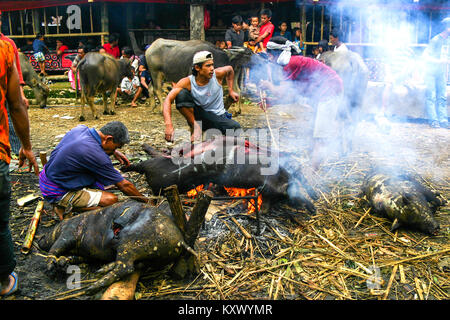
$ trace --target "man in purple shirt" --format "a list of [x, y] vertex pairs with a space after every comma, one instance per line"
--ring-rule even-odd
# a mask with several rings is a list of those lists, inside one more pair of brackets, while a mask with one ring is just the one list
[[125, 179], [114, 167], [109, 156], [113, 155], [123, 164], [129, 165], [128, 159], [121, 153], [117, 149], [129, 142], [128, 131], [124, 124], [118, 121], [114, 121], [107, 124], [99, 130], [81, 125], [68, 132], [52, 152], [49, 160], [42, 171], [39, 180], [41, 192], [46, 200], [54, 205], [54, 211], [62, 221], [64, 214], [75, 208], [82, 211], [94, 209], [111, 205], [117, 202], [119, 198], [114, 194], [103, 190], [105, 186], [114, 185], [125, 194], [137, 200], [145, 202], [149, 200], [141, 194], [132, 183]]

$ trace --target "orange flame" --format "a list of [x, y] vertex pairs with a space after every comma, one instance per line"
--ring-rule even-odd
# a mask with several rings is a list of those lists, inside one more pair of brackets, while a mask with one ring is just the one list
[[204, 188], [204, 185], [203, 184], [196, 187], [197, 188], [191, 189], [191, 190], [187, 192], [187, 196], [191, 198], [195, 198], [199, 192], [200, 190], [201, 192]]
[[[244, 188], [239, 188], [229, 187], [231, 188], [224, 187], [230, 197], [235, 197], [254, 196], [255, 194], [255, 188], [246, 189]], [[187, 192], [187, 196], [190, 198], [195, 198], [198, 194], [200, 191], [204, 190], [204, 185], [202, 184], [191, 190]], [[256, 210], [254, 204], [254, 200], [243, 200], [247, 205], [248, 214], [253, 214]], [[261, 210], [262, 204], [262, 195], [260, 194], [259, 193], [257, 201], [258, 205], [258, 210]]]
[[[246, 189], [244, 188], [232, 188], [234, 187], [228, 188], [224, 187], [228, 194], [233, 197], [254, 196], [255, 194], [255, 188]], [[247, 203], [247, 207], [248, 211], [249, 214], [254, 213], [256, 210], [254, 204], [254, 200], [244, 200], [244, 203]], [[262, 195], [260, 194], [259, 193], [257, 201], [258, 205], [258, 211], [261, 210], [262, 202]]]

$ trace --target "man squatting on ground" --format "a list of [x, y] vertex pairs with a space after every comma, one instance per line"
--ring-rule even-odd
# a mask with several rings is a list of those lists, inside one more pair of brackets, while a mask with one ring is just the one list
[[17, 290], [18, 286], [18, 279], [17, 274], [13, 271], [16, 265], [13, 243], [9, 226], [11, 192], [9, 172], [9, 164], [11, 160], [11, 149], [8, 134], [8, 117], [5, 103], [8, 102], [11, 119], [18, 137], [22, 146], [19, 152], [19, 167], [23, 165], [26, 158], [29, 162], [29, 169], [33, 168], [36, 175], [39, 175], [39, 169], [34, 155], [31, 148], [29, 122], [26, 104], [22, 98], [18, 72], [14, 62], [14, 51], [12, 46], [6, 41], [0, 40], [0, 296], [8, 296]]
[[342, 99], [343, 85], [342, 80], [335, 71], [321, 62], [301, 55], [297, 46], [283, 37], [274, 37], [267, 43], [267, 51], [270, 60], [283, 67], [283, 78], [280, 86], [275, 86], [272, 82], [265, 80], [261, 81], [260, 86], [269, 90], [274, 94], [276, 98], [281, 99], [288, 97], [295, 98], [299, 96], [307, 97], [315, 110], [315, 117], [313, 135], [314, 144], [312, 155], [312, 167], [317, 170], [325, 155], [325, 147], [331, 140], [337, 136], [339, 132], [338, 121], [338, 114]]
[[128, 131], [124, 124], [118, 121], [108, 123], [98, 130], [81, 125], [76, 127], [67, 133], [52, 152], [48, 162], [44, 167], [39, 178], [39, 183], [42, 194], [46, 200], [54, 205], [54, 211], [62, 221], [64, 213], [69, 212], [72, 208], [85, 211], [108, 206], [118, 202], [118, 197], [114, 194], [103, 190], [105, 186], [114, 185], [126, 195], [147, 203], [148, 199], [141, 194], [132, 183], [125, 179], [113, 166], [110, 156], [114, 155], [122, 164], [129, 165], [128, 159], [117, 149], [130, 142]]
[[194, 54], [193, 61], [192, 75], [181, 79], [173, 88], [169, 93], [163, 104], [163, 113], [165, 125], [165, 139], [171, 143], [174, 138], [174, 130], [171, 118], [171, 105], [175, 99], [177, 110], [183, 115], [191, 129], [191, 142], [201, 139], [202, 132], [212, 128], [220, 130], [225, 135], [228, 128], [234, 130], [241, 128], [239, 123], [229, 118], [224, 107], [222, 81], [226, 78], [230, 96], [236, 103], [240, 96], [233, 89], [234, 72], [232, 66], [226, 66], [214, 69], [213, 56], [211, 52], [205, 51], [201, 51]]

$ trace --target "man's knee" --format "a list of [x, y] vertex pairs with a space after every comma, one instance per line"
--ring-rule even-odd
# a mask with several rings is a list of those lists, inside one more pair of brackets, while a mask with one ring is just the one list
[[179, 109], [183, 107], [192, 108], [196, 107], [192, 96], [190, 91], [186, 89], [182, 89], [178, 94], [175, 100], [176, 108]]
[[108, 192], [102, 192], [102, 194], [100, 200], [98, 204], [99, 206], [104, 207], [114, 204], [118, 202], [118, 196], [112, 193]]

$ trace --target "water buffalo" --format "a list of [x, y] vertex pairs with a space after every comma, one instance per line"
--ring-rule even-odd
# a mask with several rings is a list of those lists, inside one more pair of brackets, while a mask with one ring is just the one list
[[153, 42], [151, 46], [145, 52], [146, 61], [153, 80], [154, 91], [161, 105], [161, 112], [163, 99], [162, 94], [162, 87], [163, 81], [177, 82], [192, 73], [192, 60], [195, 53], [202, 50], [210, 51], [213, 55], [215, 68], [227, 65], [231, 65], [235, 73], [233, 89], [237, 92], [239, 92], [238, 82], [241, 76], [242, 66], [249, 62], [252, 54], [251, 50], [244, 48], [233, 48], [224, 50], [216, 48], [212, 43], [200, 40], [196, 40], [180, 41], [160, 38]]
[[[81, 110], [80, 121], [86, 120], [84, 109], [85, 104], [88, 103], [95, 119], [101, 118], [97, 113], [94, 104], [94, 98], [97, 93], [101, 93], [103, 97], [104, 110], [104, 114], [115, 114], [114, 108], [115, 104], [115, 92], [121, 81], [125, 77], [133, 77], [132, 68], [127, 59], [116, 59], [107, 54], [102, 54], [95, 52], [90, 52], [78, 63], [77, 70], [79, 73], [81, 89]], [[108, 108], [106, 92], [110, 92], [112, 102]], [[75, 77], [75, 83], [77, 83], [77, 74]], [[78, 88], [77, 95], [78, 97]]]
[[37, 104], [42, 108], [45, 108], [47, 103], [47, 98], [49, 94], [49, 89], [48, 87], [37, 74], [33, 68], [27, 56], [23, 53], [19, 53], [19, 58], [23, 77], [25, 84], [32, 88], [36, 99]]

